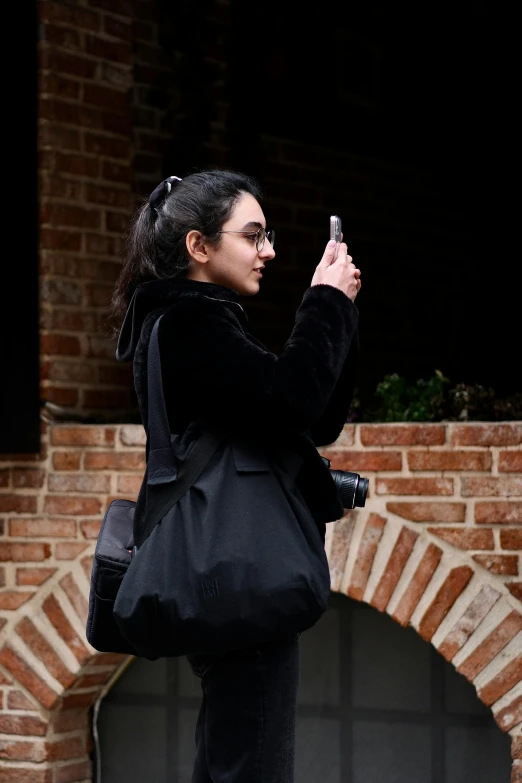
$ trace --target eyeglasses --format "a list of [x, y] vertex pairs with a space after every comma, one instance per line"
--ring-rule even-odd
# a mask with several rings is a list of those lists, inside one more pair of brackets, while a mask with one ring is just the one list
[[275, 239], [275, 231], [261, 227], [255, 232], [249, 232], [245, 230], [229, 230], [216, 232], [220, 234], [225, 233], [237, 233], [242, 234], [247, 238], [254, 241], [255, 239], [256, 249], [259, 253], [263, 249], [265, 240], [267, 238], [272, 248], [274, 247]]

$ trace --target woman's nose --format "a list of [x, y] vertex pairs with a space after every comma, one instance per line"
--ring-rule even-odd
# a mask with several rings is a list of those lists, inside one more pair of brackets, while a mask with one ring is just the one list
[[269, 241], [266, 238], [264, 244], [262, 248], [258, 253], [259, 257], [267, 260], [271, 259], [275, 257], [275, 251]]

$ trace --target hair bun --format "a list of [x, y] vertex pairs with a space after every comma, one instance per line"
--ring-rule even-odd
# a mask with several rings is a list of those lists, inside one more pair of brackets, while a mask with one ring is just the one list
[[157, 211], [163, 204], [165, 200], [171, 191], [173, 186], [182, 181], [178, 176], [170, 176], [161, 182], [152, 192], [149, 197], [149, 202], [152, 209]]

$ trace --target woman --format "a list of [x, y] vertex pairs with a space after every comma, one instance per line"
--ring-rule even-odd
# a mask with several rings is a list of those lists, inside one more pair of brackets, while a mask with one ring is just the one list
[[[290, 440], [303, 459], [296, 481], [324, 540], [325, 523], [340, 517], [344, 512], [332, 476], [315, 447], [335, 442], [342, 429], [350, 407], [358, 348], [357, 333], [358, 311], [353, 303], [361, 286], [360, 273], [347, 253], [346, 243], [329, 242], [296, 314], [295, 326], [279, 357], [269, 351], [249, 331], [248, 318], [239, 300], [258, 293], [264, 268], [275, 260], [274, 232], [267, 228], [258, 184], [241, 173], [211, 170], [164, 180], [139, 210], [129, 233], [127, 257], [113, 295], [112, 318], [119, 323], [125, 317], [119, 334], [117, 358], [134, 362], [135, 386], [143, 422], [147, 422], [146, 353], [152, 327], [159, 314], [164, 313], [158, 335], [170, 429], [179, 436], [201, 419], [256, 441]], [[196, 729], [196, 758], [192, 783], [289, 783], [293, 782], [296, 701], [299, 675], [299, 635], [292, 634], [253, 648], [219, 655], [189, 656], [189, 663], [202, 684], [203, 698]]]

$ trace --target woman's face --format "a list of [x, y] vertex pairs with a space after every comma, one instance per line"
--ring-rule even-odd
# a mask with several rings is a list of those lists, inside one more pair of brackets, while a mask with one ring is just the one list
[[267, 237], [261, 250], [257, 251], [255, 232], [260, 228], [266, 228], [266, 221], [262, 210], [258, 202], [252, 195], [244, 193], [236, 204], [230, 218], [223, 226], [218, 246], [214, 247], [206, 243], [197, 232], [190, 232], [187, 236], [187, 247], [192, 258], [192, 263], [187, 278], [218, 284], [232, 289], [241, 295], [250, 296], [259, 292], [262, 268], [276, 256]]

